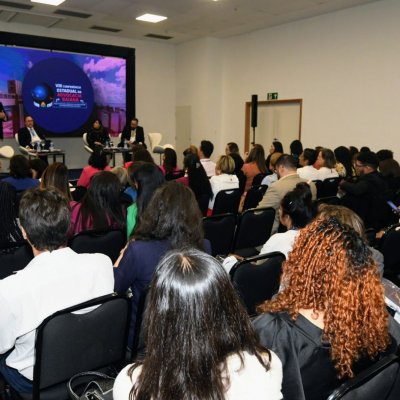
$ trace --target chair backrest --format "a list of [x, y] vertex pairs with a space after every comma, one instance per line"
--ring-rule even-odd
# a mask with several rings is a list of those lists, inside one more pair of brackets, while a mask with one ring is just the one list
[[370, 367], [355, 376], [344, 383], [338, 388], [331, 393], [327, 400], [378, 400], [396, 400], [400, 398], [400, 384], [399, 380], [400, 360], [398, 355], [391, 354], [378, 361]]
[[4, 158], [9, 159], [14, 155], [14, 149], [10, 146], [6, 145], [8, 146], [1, 146], [0, 149], [0, 158]]
[[252, 182], [252, 186], [262, 185], [261, 184], [262, 181], [266, 175], [265, 173], [260, 173], [255, 176], [254, 177]]
[[31, 246], [27, 243], [25, 243], [18, 245], [20, 246], [0, 250], [0, 279], [6, 278], [8, 276], [12, 275], [14, 271], [22, 270], [33, 258], [33, 254]]
[[162, 134], [160, 133], [149, 133], [147, 134], [149, 139], [150, 147], [152, 150], [161, 143], [162, 138]]
[[93, 153], [93, 149], [89, 147], [89, 142], [88, 144], [87, 137], [88, 133], [86, 132], [84, 132], [82, 138], [84, 143], [84, 147], [87, 152], [92, 153]]
[[203, 218], [203, 224], [204, 234], [205, 238], [209, 240], [211, 244], [213, 256], [220, 255], [226, 255], [230, 252], [233, 242], [236, 224], [236, 215], [232, 213], [228, 213], [226, 214], [216, 215], [209, 217]]
[[263, 245], [267, 241], [270, 236], [275, 216], [275, 209], [269, 207], [265, 207], [267, 208], [251, 209], [247, 210], [241, 215], [236, 232], [233, 249], [233, 252], [242, 249], [252, 248]]
[[124, 296], [110, 294], [66, 309], [55, 313], [44, 320], [37, 330], [35, 348], [35, 361], [33, 377], [33, 399], [39, 399], [41, 390], [66, 381], [75, 374], [86, 371], [99, 369], [114, 364], [122, 362], [125, 356], [129, 323], [129, 300]]
[[241, 197], [241, 193], [240, 189], [230, 189], [228, 190], [222, 190], [217, 193], [214, 204], [213, 211], [213, 215], [228, 213], [232, 213], [236, 214], [238, 211]]
[[277, 293], [279, 289], [282, 263], [286, 258], [281, 252], [273, 252], [245, 259], [237, 264], [231, 269], [230, 273], [233, 284], [248, 311], [249, 315], [255, 315], [257, 306], [267, 300], [272, 298], [273, 295]]
[[262, 199], [265, 193], [268, 188], [268, 185], [258, 185], [254, 186], [254, 184], [247, 192], [244, 203], [243, 207], [243, 211], [244, 211], [251, 208], [256, 208], [259, 203]]
[[14, 136], [15, 139], [17, 144], [19, 145], [17, 146], [20, 146], [19, 139], [19, 134], [17, 133], [15, 133]]
[[[384, 272], [385, 276], [389, 274], [394, 274], [396, 275], [400, 273], [400, 250], [399, 252], [400, 244], [400, 224], [396, 224], [389, 228], [383, 236], [380, 241], [378, 250], [383, 254], [384, 258]], [[388, 276], [389, 280], [391, 278]]]
[[333, 177], [335, 178], [328, 178], [322, 181], [322, 183], [317, 186], [317, 198], [323, 197], [336, 196], [338, 189], [339, 183], [342, 178], [338, 177]]
[[108, 255], [114, 264], [117, 259], [121, 250], [126, 245], [126, 235], [124, 231], [119, 229], [110, 229], [112, 230], [100, 231], [84, 231], [70, 238], [69, 245], [76, 253], [100, 253]]

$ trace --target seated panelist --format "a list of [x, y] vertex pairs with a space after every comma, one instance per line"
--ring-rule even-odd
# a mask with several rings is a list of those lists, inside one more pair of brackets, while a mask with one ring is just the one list
[[92, 127], [88, 132], [87, 136], [87, 140], [89, 147], [93, 149], [97, 146], [104, 147], [110, 139], [109, 135], [106, 128], [104, 127], [103, 127], [102, 123], [99, 119], [95, 119], [93, 123]]

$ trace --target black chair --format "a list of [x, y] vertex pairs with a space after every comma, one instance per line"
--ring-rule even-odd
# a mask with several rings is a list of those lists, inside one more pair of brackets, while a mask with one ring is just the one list
[[281, 252], [273, 252], [248, 258], [238, 263], [231, 269], [230, 273], [233, 284], [238, 293], [250, 316], [255, 315], [257, 306], [267, 300], [271, 299], [279, 290], [282, 263], [286, 258]]
[[270, 236], [275, 216], [275, 209], [268, 207], [267, 208], [251, 209], [247, 210], [240, 216], [233, 246], [232, 251], [243, 256], [253, 255], [258, 253], [254, 248], [262, 245], [267, 241]]
[[327, 400], [398, 400], [400, 397], [400, 384], [399, 380], [400, 360], [399, 356], [395, 354], [391, 354], [378, 361], [373, 365], [347, 381], [331, 393]]
[[252, 186], [256, 186], [261, 185], [261, 183], [264, 178], [267, 174], [263, 173], [260, 173], [255, 176], [254, 177], [252, 182]]
[[[65, 400], [69, 398], [66, 384], [71, 377], [78, 373], [93, 370], [99, 370], [106, 367], [114, 366], [118, 369], [122, 367], [125, 359], [129, 320], [129, 301], [126, 296], [109, 294], [55, 313], [44, 320], [38, 328], [36, 333], [35, 352], [35, 362], [33, 374], [33, 400]], [[20, 394], [23, 399], [31, 398]], [[87, 309], [85, 313], [75, 313]]]
[[399, 277], [400, 273], [400, 250], [399, 252], [400, 244], [400, 224], [396, 224], [388, 228], [385, 233], [380, 240], [378, 250], [383, 254], [384, 258], [384, 277], [392, 281], [397, 285], [399, 285], [400, 281]]
[[231, 250], [235, 232], [236, 222], [236, 215], [232, 213], [227, 213], [203, 218], [203, 224], [204, 234], [205, 238], [211, 242], [212, 252], [212, 256], [221, 255], [227, 255]]
[[227, 190], [222, 190], [217, 193], [214, 204], [213, 211], [213, 215], [228, 213], [232, 213], [237, 214], [241, 198], [241, 193], [240, 189], [231, 189]]
[[0, 249], [0, 279], [7, 278], [5, 277], [12, 275], [16, 271], [23, 269], [33, 258], [33, 254], [31, 246], [27, 243], [22, 243], [16, 247], [12, 247]]
[[100, 231], [93, 230], [81, 232], [69, 239], [69, 245], [76, 253], [101, 253], [109, 256], [113, 263], [116, 261], [122, 249], [126, 243], [126, 234], [124, 231], [117, 229], [110, 229], [112, 230]]
[[243, 211], [244, 211], [251, 208], [256, 208], [259, 203], [262, 199], [265, 193], [268, 188], [268, 185], [258, 185], [254, 186], [254, 184], [248, 191], [246, 195], [243, 207]]
[[328, 178], [322, 181], [321, 183], [317, 185], [317, 198], [335, 196], [337, 195], [339, 183], [343, 178], [337, 177], [333, 178]]

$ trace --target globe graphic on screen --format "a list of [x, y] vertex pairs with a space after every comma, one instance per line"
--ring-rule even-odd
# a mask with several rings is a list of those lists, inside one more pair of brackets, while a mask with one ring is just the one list
[[42, 82], [34, 87], [32, 91], [32, 98], [35, 104], [35, 106], [40, 107], [47, 107], [51, 106], [52, 103], [54, 98], [54, 93], [52, 88], [46, 83]]

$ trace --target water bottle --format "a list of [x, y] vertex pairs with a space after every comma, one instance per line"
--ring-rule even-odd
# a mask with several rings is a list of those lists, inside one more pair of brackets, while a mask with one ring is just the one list
[[41, 146], [40, 142], [37, 142], [36, 145], [36, 151], [39, 152], [41, 151]]
[[124, 143], [124, 149], [128, 149], [128, 142], [125, 138]]
[[54, 144], [51, 140], [49, 146], [49, 151], [52, 152], [54, 151]]

